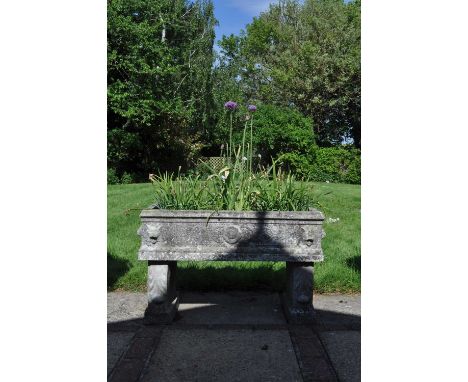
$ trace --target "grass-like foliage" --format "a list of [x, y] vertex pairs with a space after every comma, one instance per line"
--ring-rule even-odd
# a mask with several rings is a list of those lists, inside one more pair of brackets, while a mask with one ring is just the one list
[[[260, 168], [253, 172], [253, 151], [252, 147], [253, 113], [256, 109], [253, 105], [249, 106], [250, 114], [244, 125], [242, 142], [237, 148], [232, 144], [232, 115], [237, 105], [231, 101], [226, 104], [231, 117], [230, 140], [225, 152], [224, 159], [226, 166], [218, 172], [205, 163], [211, 174], [205, 178], [198, 175], [164, 174], [149, 176], [155, 186], [156, 200], [156, 206], [161, 209], [182, 210], [202, 210], [267, 211], [304, 211], [320, 206], [310, 184], [297, 181], [293, 175], [284, 173], [274, 160], [270, 168]], [[250, 142], [247, 143], [248, 125], [250, 119]]]
[[213, 210], [218, 211], [223, 210], [246, 211], [305, 211], [314, 206], [319, 206], [311, 185], [301, 182], [297, 182], [293, 176], [274, 173], [270, 178], [267, 173], [253, 174], [248, 177], [240, 171], [227, 167], [204, 180], [198, 175], [188, 175], [188, 176], [165, 174], [152, 177], [156, 195], [156, 206], [161, 209], [182, 210]]

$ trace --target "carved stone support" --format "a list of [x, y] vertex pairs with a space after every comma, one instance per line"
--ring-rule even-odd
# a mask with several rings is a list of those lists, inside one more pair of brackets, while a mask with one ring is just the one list
[[283, 308], [289, 323], [309, 323], [314, 320], [313, 297], [313, 275], [314, 271], [313, 262], [286, 262], [287, 281], [286, 290], [282, 297]]
[[145, 315], [151, 323], [167, 323], [172, 321], [177, 311], [179, 301], [175, 287], [175, 278], [178, 261], [281, 261], [287, 263], [287, 289], [283, 296], [284, 310], [290, 323], [304, 323], [313, 321], [314, 312], [312, 302], [313, 278], [313, 264], [324, 259], [321, 243], [324, 233], [322, 228], [324, 216], [320, 211], [313, 209], [309, 211], [269, 211], [265, 212], [253, 211], [179, 211], [150, 208], [143, 210], [140, 215], [142, 223], [137, 233], [141, 236], [141, 244], [138, 255], [139, 260], [148, 261], [148, 307]]
[[172, 322], [177, 311], [179, 303], [178, 295], [175, 286], [176, 281], [177, 261], [150, 261], [148, 263], [148, 278], [147, 282], [148, 306], [145, 312], [147, 322], [156, 324]]

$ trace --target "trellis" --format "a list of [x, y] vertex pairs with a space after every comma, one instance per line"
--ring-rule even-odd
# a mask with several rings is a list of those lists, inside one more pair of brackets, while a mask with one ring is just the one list
[[[219, 171], [224, 168], [228, 166], [229, 166], [229, 162], [227, 158], [223, 157], [203, 157], [200, 159], [200, 163], [205, 163], [211, 168], [215, 171]], [[255, 156], [253, 159], [253, 169], [255, 172], [258, 168], [259, 163], [259, 159]], [[246, 164], [246, 162], [243, 163]]]
[[216, 171], [220, 171], [222, 169], [227, 166], [227, 159], [224, 157], [203, 157], [200, 161], [205, 163]]

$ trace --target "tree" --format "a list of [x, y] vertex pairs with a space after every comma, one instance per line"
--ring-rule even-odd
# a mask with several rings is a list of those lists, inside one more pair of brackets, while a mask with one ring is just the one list
[[346, 4], [339, 0], [306, 0], [303, 4], [297, 1], [285, 0], [271, 6], [268, 11], [255, 18], [247, 27], [246, 32], [237, 37], [224, 37], [220, 44], [224, 58], [219, 61], [223, 63], [218, 70], [230, 75], [223, 78], [231, 82], [238, 81], [237, 87], [242, 93], [241, 98], [245, 100], [253, 99], [282, 106], [295, 107], [305, 115], [313, 118], [316, 140], [319, 145], [326, 146], [339, 144], [346, 138], [353, 138], [355, 146], [360, 146], [360, 0]]
[[199, 0], [192, 2], [181, 0], [113, 0], [108, 3], [108, 166], [121, 173], [125, 171], [144, 175], [155, 170], [173, 169], [188, 163], [202, 147], [201, 140], [211, 122], [213, 105], [212, 80], [213, 49], [215, 20], [212, 1]]

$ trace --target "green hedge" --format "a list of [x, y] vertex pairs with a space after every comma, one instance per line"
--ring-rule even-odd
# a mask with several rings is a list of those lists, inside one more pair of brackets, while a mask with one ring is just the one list
[[279, 157], [279, 162], [285, 170], [293, 173], [301, 179], [313, 181], [356, 184], [360, 184], [361, 180], [360, 167], [361, 169], [361, 161], [360, 150], [346, 146], [341, 147], [316, 148], [313, 156], [309, 156], [295, 152], [283, 154]]
[[130, 184], [134, 182], [134, 179], [132, 175], [126, 172], [123, 173], [121, 177], [118, 176], [116, 170], [112, 168], [111, 168], [107, 170], [107, 184], [111, 185], [118, 184]]
[[361, 153], [359, 149], [348, 147], [331, 147], [327, 148], [321, 148], [316, 151], [315, 155], [315, 159], [310, 168], [309, 175], [309, 179], [315, 181], [325, 181], [342, 183], [357, 184], [361, 184]]
[[[261, 155], [263, 165], [271, 164], [271, 159], [275, 158], [284, 153], [298, 152], [308, 157], [313, 157], [315, 146], [314, 134], [311, 119], [303, 116], [300, 112], [292, 108], [272, 105], [257, 105], [257, 110], [253, 115], [253, 144], [255, 156]], [[233, 139], [236, 146], [240, 145], [242, 141], [244, 122], [246, 115], [239, 110], [236, 115], [238, 119], [238, 123], [234, 125]], [[250, 122], [247, 120], [247, 134], [246, 141], [250, 142]]]

